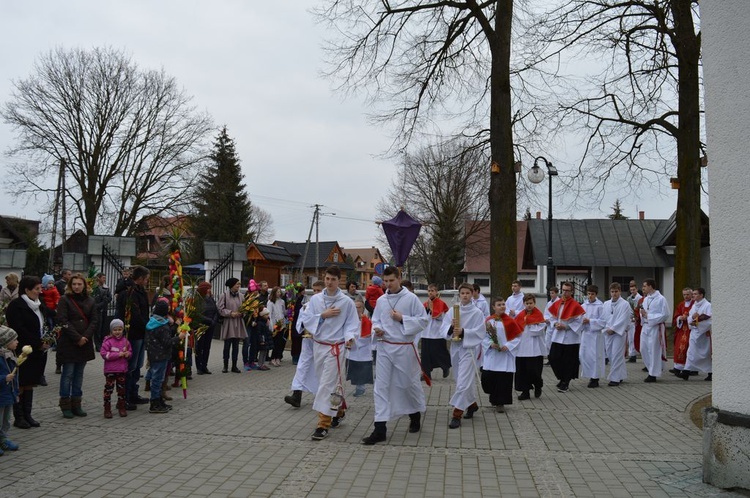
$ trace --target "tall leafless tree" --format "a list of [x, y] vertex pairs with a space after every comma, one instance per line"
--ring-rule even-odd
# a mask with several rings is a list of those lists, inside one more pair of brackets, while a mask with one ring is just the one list
[[57, 172], [61, 160], [66, 162], [65, 174], [69, 177], [64, 195], [73, 209], [75, 221], [81, 224], [88, 235], [101, 232], [120, 236], [132, 233], [138, 221], [145, 215], [184, 211], [189, 201], [188, 191], [196, 177], [195, 168], [203, 156], [202, 142], [212, 127], [208, 116], [195, 110], [188, 95], [178, 87], [176, 80], [162, 71], [142, 70], [123, 52], [109, 48], [95, 48], [90, 50], [57, 48], [40, 57], [31, 76], [14, 82], [12, 98], [2, 107], [1, 115], [18, 133], [18, 144], [8, 152], [22, 160], [12, 171], [20, 181], [14, 182], [11, 187], [15, 193], [46, 193], [52, 196], [55, 189], [45, 185], [44, 180]]
[[701, 42], [698, 0], [559, 0], [557, 6], [547, 12], [535, 23], [540, 59], [557, 64], [561, 56], [586, 60], [601, 70], [590, 76], [595, 84], [588, 92], [580, 77], [575, 82], [575, 97], [561, 106], [563, 127], [575, 126], [584, 129], [588, 135], [585, 154], [579, 168], [579, 179], [586, 182], [594, 181], [599, 193], [616, 178], [619, 184], [638, 189], [643, 182], [663, 182], [674, 175], [680, 180], [676, 213], [675, 302], [681, 300], [680, 289], [700, 284], [701, 277], [701, 153], [703, 146], [701, 139], [702, 101], [700, 67]]
[[489, 146], [489, 160], [485, 166], [485, 173], [489, 178], [488, 196], [491, 222], [490, 251], [492, 291], [496, 294], [507, 292], [517, 275], [516, 258], [517, 179], [514, 169], [514, 122], [516, 134], [533, 132], [538, 122], [534, 120], [534, 104], [517, 95], [516, 113], [512, 112], [513, 92], [524, 90], [523, 85], [511, 85], [511, 37], [514, 9], [514, 0], [463, 0], [447, 1], [399, 0], [395, 1], [327, 0], [316, 14], [331, 28], [332, 38], [329, 46], [330, 76], [339, 77], [342, 91], [369, 92], [373, 100], [390, 106], [377, 115], [377, 119], [398, 123], [397, 149], [403, 150], [417, 132], [435, 130], [435, 120], [450, 119], [457, 129], [453, 136], [463, 135], [472, 139], [477, 147]]

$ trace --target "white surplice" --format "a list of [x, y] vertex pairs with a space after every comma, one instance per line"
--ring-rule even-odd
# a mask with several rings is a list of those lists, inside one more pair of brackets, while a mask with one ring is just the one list
[[549, 355], [549, 353], [552, 341], [552, 337], [554, 332], [554, 328], [551, 319], [552, 316], [549, 311], [550, 307], [561, 298], [559, 296], [554, 300], [550, 301], [546, 304], [545, 309], [543, 315], [546, 321], [549, 321], [550, 323], [546, 325], [545, 341], [546, 351], [545, 355]]
[[[384, 330], [384, 335], [376, 340], [377, 350], [376, 373], [374, 388], [375, 422], [386, 422], [404, 415], [425, 411], [426, 407], [424, 391], [421, 384], [421, 368], [413, 339], [428, 326], [430, 318], [418, 297], [405, 288], [401, 288], [400, 292], [394, 294], [389, 292], [379, 297], [372, 318], [374, 335], [376, 329]], [[394, 310], [402, 314], [402, 323], [391, 317]]]
[[506, 300], [506, 314], [514, 319], [524, 308], [523, 299], [524, 295], [521, 291], [517, 294], [511, 294]]
[[486, 333], [482, 343], [482, 367], [484, 370], [501, 372], [516, 372], [515, 356], [521, 343], [524, 333], [508, 342], [502, 320], [495, 320], [494, 318], [486, 322], [492, 324], [496, 330], [498, 345], [507, 347], [509, 351], [503, 351], [497, 350], [491, 347], [493, 342], [489, 333]]
[[[336, 416], [337, 410], [331, 408], [330, 395], [335, 392], [339, 383], [343, 386], [345, 379], [345, 367], [346, 353], [345, 342], [359, 337], [361, 329], [361, 324], [353, 301], [339, 289], [330, 297], [325, 289], [323, 292], [313, 295], [308, 304], [309, 322], [304, 324], [305, 328], [313, 335], [313, 352], [315, 369], [319, 383], [312, 409], [325, 415]], [[324, 319], [320, 315], [328, 308], [338, 308], [341, 314]]]
[[[602, 320], [604, 320], [603, 332], [605, 353], [610, 362], [610, 370], [607, 381], [621, 382], [627, 378], [627, 372], [624, 354], [628, 338], [628, 333], [632, 320], [633, 312], [631, 307], [627, 300], [619, 297], [617, 301], [609, 300], [604, 303], [602, 307]], [[608, 331], [613, 331], [613, 334], [609, 334]]]
[[[463, 330], [463, 338], [458, 341], [450, 341], [450, 348], [452, 367], [456, 385], [456, 389], [449, 403], [454, 407], [464, 411], [471, 405], [477, 401], [475, 378], [478, 368], [477, 359], [478, 347], [486, 335], [485, 318], [480, 310], [470, 302], [469, 305], [460, 305], [460, 325]], [[453, 322], [453, 307], [450, 307], [443, 324], [443, 332], [446, 337]]]
[[480, 293], [477, 299], [472, 298], [472, 302], [482, 313], [486, 318], [491, 314], [490, 310], [489, 305], [485, 297]]
[[641, 314], [641, 321], [642, 327], [640, 339], [640, 351], [645, 366], [648, 370], [648, 375], [656, 377], [661, 376], [666, 360], [666, 347], [665, 322], [672, 319], [667, 301], [659, 291], [655, 290], [652, 294], [646, 296], [643, 302], [643, 309], [647, 314], [644, 318]]
[[[316, 393], [318, 389], [319, 385], [318, 379], [315, 370], [313, 352], [313, 346], [314, 342], [308, 338], [302, 338], [301, 349], [291, 387], [292, 391], [304, 391], [312, 393]], [[302, 335], [305, 329], [305, 321], [309, 322], [311, 318], [307, 310], [309, 303], [305, 303], [300, 311], [296, 327], [297, 330], [292, 332]]]
[[[711, 322], [712, 310], [711, 303], [704, 298], [700, 301], [694, 303], [690, 311], [688, 318], [688, 324], [690, 328], [690, 336], [685, 369], [691, 371], [698, 371], [708, 373], [712, 373], [712, 358], [711, 339], [708, 333], [711, 329]], [[699, 319], [694, 319], [696, 312], [698, 316], [705, 315], [709, 318]]]
[[581, 344], [579, 352], [579, 358], [581, 366], [581, 376], [590, 379], [599, 379], [604, 377], [605, 373], [604, 339], [602, 335], [602, 329], [604, 325], [602, 318], [602, 310], [603, 304], [597, 297], [593, 302], [586, 300], [581, 304], [585, 312], [584, 319], [588, 319], [589, 323], [583, 323], [581, 330]]
[[[633, 318], [628, 329], [627, 343], [628, 349], [628, 357], [635, 357], [638, 353], [635, 348], [635, 330], [636, 326], [635, 321], [635, 315]], [[632, 311], [634, 311], [641, 297], [640, 293], [636, 293], [635, 296], [629, 294], [626, 299], [630, 306]]]

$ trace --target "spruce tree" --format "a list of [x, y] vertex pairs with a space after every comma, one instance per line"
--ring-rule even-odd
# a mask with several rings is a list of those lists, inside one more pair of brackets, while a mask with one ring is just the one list
[[212, 152], [209, 156], [210, 163], [201, 177], [195, 192], [191, 222], [191, 230], [194, 236], [197, 252], [203, 255], [203, 241], [249, 243], [252, 206], [243, 182], [244, 176], [241, 171], [240, 162], [235, 149], [235, 143], [229, 136], [225, 125], [220, 131], [214, 143]]
[[619, 199], [616, 199], [616, 203], [612, 206], [613, 214], [608, 215], [608, 218], [615, 220], [626, 220], [629, 218], [623, 215], [622, 211], [622, 207]]

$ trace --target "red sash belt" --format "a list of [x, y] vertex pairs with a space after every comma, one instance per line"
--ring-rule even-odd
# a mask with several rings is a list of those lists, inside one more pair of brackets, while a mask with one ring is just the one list
[[417, 352], [414, 342], [394, 342], [383, 339], [382, 342], [393, 345], [406, 346], [411, 346], [416, 358], [419, 365], [422, 376], [428, 386], [432, 385], [431, 379], [424, 371], [422, 366], [421, 361]]

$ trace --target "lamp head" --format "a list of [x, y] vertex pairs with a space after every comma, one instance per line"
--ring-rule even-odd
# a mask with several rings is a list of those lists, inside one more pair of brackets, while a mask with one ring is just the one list
[[545, 175], [543, 170], [535, 163], [534, 166], [528, 171], [527, 177], [529, 181], [535, 184], [541, 183], [544, 179]]

